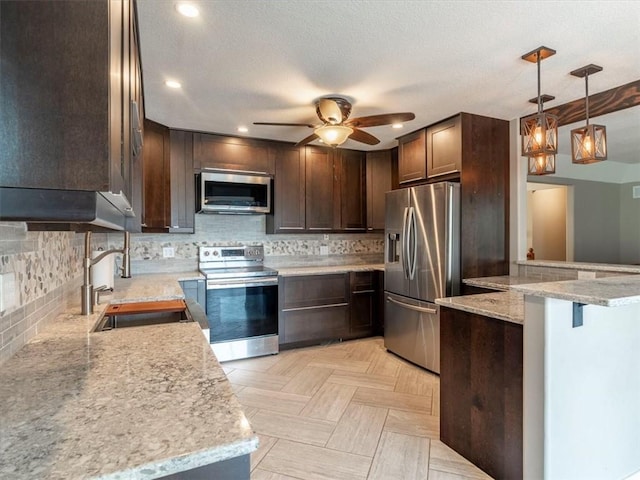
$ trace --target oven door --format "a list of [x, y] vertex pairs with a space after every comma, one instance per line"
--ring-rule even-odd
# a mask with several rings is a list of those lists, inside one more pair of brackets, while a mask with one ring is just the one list
[[206, 307], [210, 330], [210, 343], [222, 342], [266, 336], [278, 336], [278, 283], [277, 278], [255, 278], [253, 279], [243, 279], [207, 280], [206, 301]]

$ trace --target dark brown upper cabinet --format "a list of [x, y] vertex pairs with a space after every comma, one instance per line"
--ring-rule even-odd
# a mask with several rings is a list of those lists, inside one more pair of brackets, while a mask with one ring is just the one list
[[264, 173], [273, 175], [275, 170], [273, 156], [269, 156], [269, 142], [243, 138], [201, 133], [194, 133], [194, 146], [193, 150], [194, 166], [196, 170], [207, 169], [220, 169]]
[[392, 154], [391, 150], [366, 152], [366, 193], [367, 231], [383, 231], [385, 227], [385, 192], [392, 190], [393, 186], [392, 179]]
[[398, 141], [399, 154], [398, 155], [398, 180], [401, 185], [406, 183], [418, 181], [427, 179], [426, 142], [426, 132], [424, 128], [420, 130], [399, 138]]
[[2, 80], [0, 84], [0, 131], [4, 132], [0, 154], [0, 186], [123, 193], [130, 199], [131, 151], [131, 100], [136, 97], [141, 102], [141, 82], [138, 76], [139, 61], [135, 31], [135, 4], [128, 0], [104, 0], [87, 2], [0, 2], [0, 56], [2, 60]]
[[426, 129], [427, 145], [426, 153], [427, 163], [427, 173], [428, 179], [442, 175], [456, 173], [460, 171], [462, 162], [462, 147], [461, 114], [441, 122]]
[[146, 119], [145, 124], [145, 139], [143, 173], [144, 182], [143, 186], [144, 204], [142, 229], [146, 232], [194, 233], [195, 197], [195, 181], [193, 165], [193, 133], [171, 129]]
[[366, 214], [367, 210], [365, 190], [366, 186], [366, 175], [365, 171], [366, 159], [366, 154], [361, 151], [340, 149], [336, 151], [336, 166], [340, 181], [340, 186], [336, 200], [340, 207], [340, 218], [339, 229], [344, 231], [361, 232], [366, 231]]
[[334, 165], [334, 149], [306, 146], [306, 170], [305, 174], [306, 226], [307, 230], [316, 232], [323, 231], [331, 231], [335, 229], [339, 221], [340, 207], [335, 203], [336, 186], [337, 182]]
[[273, 158], [275, 169], [272, 212], [266, 219], [266, 233], [291, 233], [304, 232], [306, 228], [306, 215], [305, 184], [306, 173], [305, 148], [299, 148], [291, 146], [279, 146], [270, 148], [269, 153]]

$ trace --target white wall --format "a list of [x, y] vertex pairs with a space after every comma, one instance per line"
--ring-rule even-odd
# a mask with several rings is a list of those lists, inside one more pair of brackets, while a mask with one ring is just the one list
[[[525, 297], [524, 402], [525, 479], [540, 478], [541, 465], [546, 479], [622, 479], [640, 470], [640, 308], [640, 304], [609, 308], [590, 305], [584, 306], [584, 326], [572, 328], [572, 303], [557, 299]], [[540, 374], [541, 367], [544, 372], [543, 384]]]

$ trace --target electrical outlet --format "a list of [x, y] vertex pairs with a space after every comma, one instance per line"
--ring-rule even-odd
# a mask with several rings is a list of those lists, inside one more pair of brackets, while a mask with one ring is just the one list
[[323, 234], [323, 240], [327, 241], [328, 239], [329, 241], [329, 234]]
[[320, 254], [323, 255], [328, 255], [329, 253], [329, 251], [328, 246], [323, 245], [321, 246], [320, 247]]
[[163, 258], [174, 258], [175, 255], [173, 247], [163, 247]]
[[595, 279], [596, 277], [596, 272], [590, 271], [584, 271], [578, 270], [577, 275], [578, 273], [578, 279], [580, 280]]

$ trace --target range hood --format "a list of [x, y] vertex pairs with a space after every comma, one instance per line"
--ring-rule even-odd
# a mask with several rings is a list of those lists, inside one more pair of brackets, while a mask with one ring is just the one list
[[134, 211], [123, 193], [117, 194], [109, 192], [96, 192], [77, 190], [64, 190], [0, 187], [0, 221], [13, 221], [50, 224], [93, 226], [113, 230], [125, 230], [127, 217], [134, 217]]

